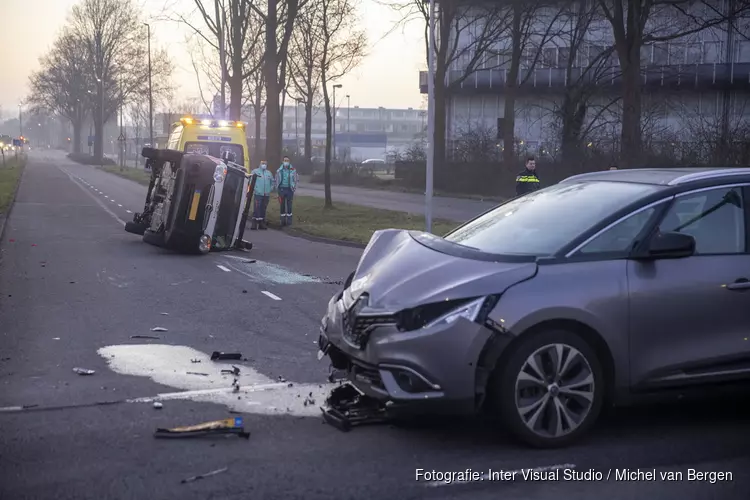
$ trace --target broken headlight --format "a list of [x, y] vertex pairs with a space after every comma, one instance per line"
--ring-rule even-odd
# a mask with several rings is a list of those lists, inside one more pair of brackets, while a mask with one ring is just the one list
[[398, 314], [398, 328], [402, 331], [410, 331], [422, 328], [428, 328], [443, 324], [450, 324], [461, 318], [483, 324], [487, 316], [497, 302], [496, 296], [450, 300], [423, 305], [403, 311]]
[[227, 172], [227, 167], [223, 165], [217, 165], [213, 176], [215, 183], [221, 183], [225, 180]]

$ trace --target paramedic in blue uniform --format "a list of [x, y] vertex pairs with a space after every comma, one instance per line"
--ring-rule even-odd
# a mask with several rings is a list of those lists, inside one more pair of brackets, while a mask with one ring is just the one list
[[255, 184], [253, 196], [254, 204], [251, 230], [259, 229], [263, 230], [267, 229], [266, 216], [266, 212], [270, 199], [271, 194], [274, 190], [275, 186], [274, 177], [272, 173], [267, 169], [267, 163], [264, 159], [260, 164], [259, 168], [253, 169], [252, 174], [257, 176]]
[[280, 221], [282, 226], [292, 226], [292, 204], [295, 191], [296, 191], [298, 179], [296, 169], [292, 166], [288, 156], [284, 156], [282, 165], [277, 169], [275, 184], [278, 192], [280, 204]]
[[516, 195], [519, 196], [525, 195], [534, 192], [540, 188], [540, 180], [536, 172], [536, 165], [534, 156], [529, 156], [526, 161], [525, 168], [517, 175], [516, 182]]

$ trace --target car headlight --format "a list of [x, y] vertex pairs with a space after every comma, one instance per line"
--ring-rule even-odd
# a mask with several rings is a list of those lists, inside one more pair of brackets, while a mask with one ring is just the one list
[[448, 325], [456, 321], [461, 318], [464, 318], [470, 321], [475, 321], [477, 318], [485, 302], [485, 297], [482, 297], [460, 306], [430, 322], [425, 325], [424, 328], [428, 328], [442, 324]]
[[226, 176], [227, 170], [226, 166], [222, 165], [217, 165], [213, 176], [215, 183], [221, 183], [225, 180]]
[[209, 253], [211, 249], [211, 237], [207, 235], [200, 236], [198, 247], [199, 252], [203, 254]]

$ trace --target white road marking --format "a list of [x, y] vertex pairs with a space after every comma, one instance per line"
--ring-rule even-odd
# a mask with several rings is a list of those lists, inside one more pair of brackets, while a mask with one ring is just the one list
[[122, 207], [122, 204], [118, 204], [118, 207]]
[[222, 265], [217, 265], [217, 267], [223, 271], [227, 272], [231, 272], [230, 269]]
[[105, 198], [110, 198], [106, 195], [104, 195]]
[[116, 203], [114, 199], [110, 199], [111, 204], [112, 203]]
[[57, 168], [67, 175], [73, 183], [77, 185], [85, 192], [90, 196], [112, 217], [123, 226], [125, 225], [125, 222], [121, 219], [105, 205], [102, 201], [97, 198], [91, 193], [86, 191], [85, 187], [76, 181], [70, 173], [64, 170], [58, 166]]
[[0, 413], [5, 412], [22, 411], [24, 407], [20, 406], [11, 406], [9, 407], [4, 407], [0, 408]]
[[126, 210], [127, 213], [133, 213], [129, 210]]
[[[551, 471], [565, 469], [572, 469], [576, 468], [576, 464], [559, 464], [555, 465], [536, 467], [524, 469], [510, 470], [502, 470], [502, 476], [493, 477], [488, 473], [481, 474], [479, 481], [491, 481], [508, 477], [513, 477], [508, 481], [501, 482], [511, 482], [523, 480], [524, 474], [528, 475], [532, 473]], [[427, 487], [434, 487], [458, 485], [473, 483], [478, 482], [473, 480], [451, 480], [449, 481], [430, 481], [424, 484]], [[500, 471], [496, 471], [495, 474], [500, 474]]]
[[277, 301], [281, 301], [282, 299], [276, 295], [268, 291], [262, 291], [262, 293], [272, 299]]
[[[311, 417], [320, 416], [320, 408], [334, 384], [301, 384], [272, 379], [241, 362], [215, 362], [210, 360], [210, 355], [185, 346], [158, 344], [143, 345], [115, 345], [102, 348], [97, 351], [108, 363], [110, 369], [119, 374], [147, 377], [159, 384], [174, 387], [178, 392], [170, 392], [148, 397], [128, 399], [127, 403], [149, 403], [166, 400], [188, 400], [214, 403], [224, 405], [235, 411], [259, 414], [280, 414]], [[240, 369], [239, 375], [221, 373], [221, 369], [231, 369], [233, 364]], [[191, 375], [187, 372], [207, 373], [206, 376]], [[232, 387], [236, 379], [236, 388]]]

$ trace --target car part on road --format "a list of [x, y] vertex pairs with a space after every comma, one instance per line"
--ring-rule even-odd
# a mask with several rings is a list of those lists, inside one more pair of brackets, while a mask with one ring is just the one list
[[161, 409], [163, 408], [163, 404], [161, 402], [155, 401], [154, 400], [153, 407], [156, 409]]
[[168, 429], [163, 428], [159, 428], [155, 431], [154, 438], [187, 438], [221, 434], [235, 434], [246, 439], [250, 438], [250, 433], [245, 431], [242, 417], [236, 417], [232, 418], [208, 422], [191, 426], [176, 427]]
[[386, 407], [379, 401], [363, 394], [350, 384], [343, 384], [333, 389], [326, 400], [325, 405], [322, 409], [324, 421], [343, 432], [349, 432], [352, 427], [361, 425], [383, 423], [387, 422]]
[[157, 336], [143, 335], [131, 335], [130, 338], [133, 339], [147, 339], [158, 340], [161, 338]]
[[167, 312], [163, 312], [161, 313], [160, 314], [160, 315], [165, 316], [169, 316], [169, 313]]
[[206, 373], [196, 372], [187, 372], [185, 373], [189, 375], [204, 376], [208, 376], [210, 375]]
[[214, 351], [211, 356], [211, 361], [222, 360], [242, 360], [242, 353], [229, 353]]
[[79, 375], [86, 376], [95, 374], [95, 370], [86, 369], [78, 367], [74, 367], [76, 368], [73, 368], [73, 371]]
[[180, 482], [183, 484], [206, 478], [212, 476], [228, 471], [228, 467], [220, 469], [216, 470], [203, 474], [184, 479]]
[[165, 328], [163, 327], [154, 327], [150, 329], [152, 330], [150, 331], [155, 332], [165, 332], [169, 331]]
[[233, 365], [231, 370], [227, 369], [221, 370], [222, 375], [223, 374], [236, 375], [240, 375], [240, 368]]

